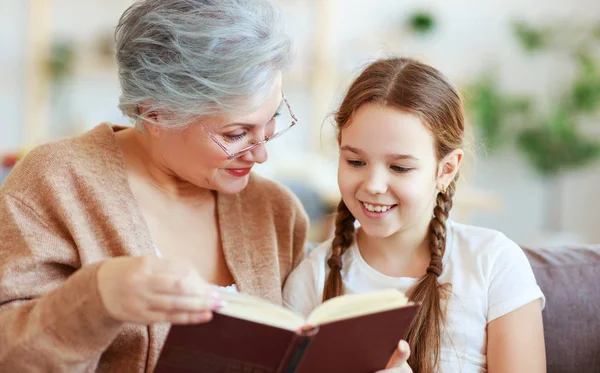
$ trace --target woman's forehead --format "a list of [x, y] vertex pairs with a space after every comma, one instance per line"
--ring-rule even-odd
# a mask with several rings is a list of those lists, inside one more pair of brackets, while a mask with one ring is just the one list
[[270, 99], [264, 102], [255, 110], [237, 113], [215, 115], [206, 117], [205, 121], [213, 123], [214, 128], [225, 129], [229, 127], [238, 127], [242, 126], [247, 127], [263, 126], [267, 124], [278, 111], [284, 109], [285, 103], [280, 93], [275, 99]]

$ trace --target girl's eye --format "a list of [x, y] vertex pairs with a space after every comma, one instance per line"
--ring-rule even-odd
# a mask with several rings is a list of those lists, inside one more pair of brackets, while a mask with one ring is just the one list
[[405, 173], [412, 170], [412, 168], [410, 168], [399, 166], [393, 165], [389, 167], [395, 172], [400, 173]]
[[241, 132], [243, 133], [235, 134], [224, 134], [224, 137], [229, 141], [233, 142], [238, 141], [245, 137], [247, 133], [245, 132]]
[[355, 160], [347, 160], [347, 163], [352, 167], [359, 167], [364, 165], [365, 163], [363, 161]]

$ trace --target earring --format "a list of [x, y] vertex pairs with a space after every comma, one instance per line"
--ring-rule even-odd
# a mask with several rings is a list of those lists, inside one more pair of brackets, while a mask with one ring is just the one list
[[443, 194], [446, 194], [447, 188], [445, 185], [440, 183], [436, 186], [439, 191]]

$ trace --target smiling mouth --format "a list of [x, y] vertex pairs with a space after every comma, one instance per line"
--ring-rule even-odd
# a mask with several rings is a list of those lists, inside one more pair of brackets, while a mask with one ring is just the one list
[[387, 205], [377, 204], [373, 204], [366, 202], [361, 201], [361, 202], [367, 211], [372, 212], [377, 212], [379, 213], [386, 212], [398, 205], [397, 204]]
[[245, 176], [250, 173], [252, 167], [247, 167], [249, 168], [226, 168], [225, 171], [232, 175], [236, 177], [241, 177]]

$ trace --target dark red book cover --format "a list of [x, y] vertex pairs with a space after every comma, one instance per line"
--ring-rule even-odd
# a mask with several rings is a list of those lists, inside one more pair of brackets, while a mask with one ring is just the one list
[[418, 308], [417, 304], [405, 307], [328, 323], [302, 332], [296, 332], [242, 319], [215, 313], [212, 321], [204, 324], [172, 327], [163, 348], [155, 373], [315, 373], [319, 372], [334, 373], [371, 373], [384, 368], [399, 341], [405, 334]]

